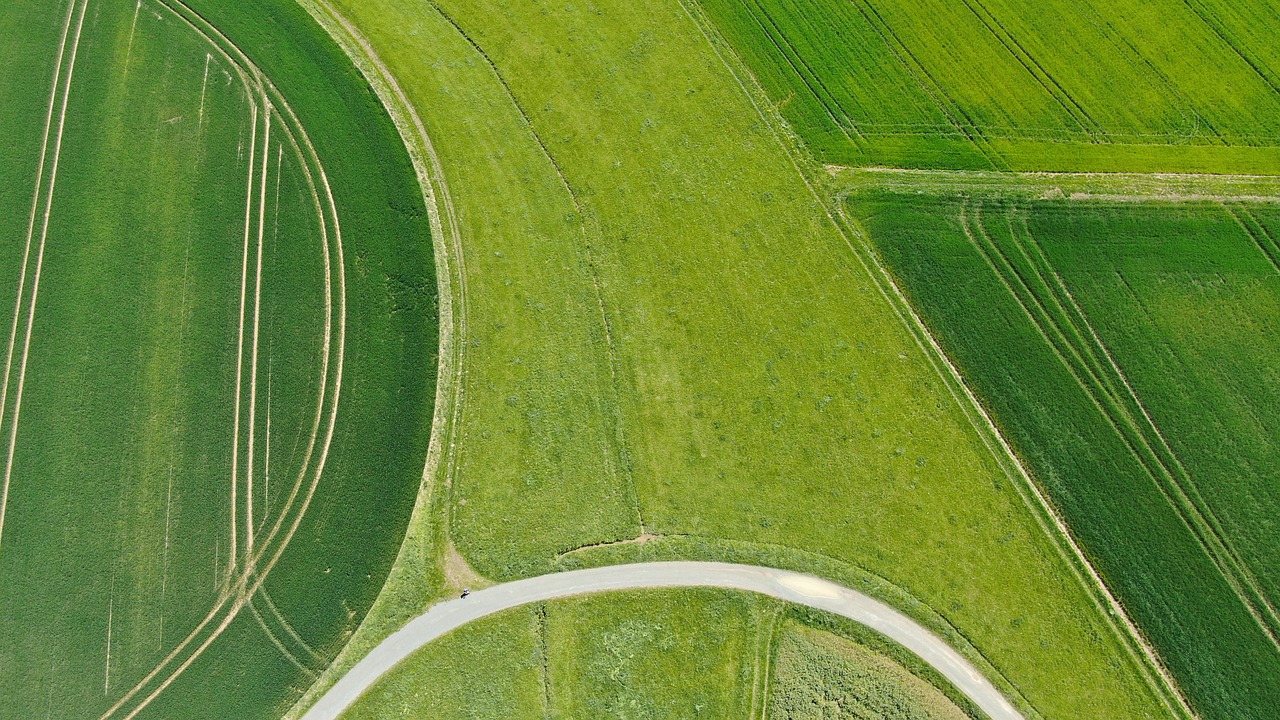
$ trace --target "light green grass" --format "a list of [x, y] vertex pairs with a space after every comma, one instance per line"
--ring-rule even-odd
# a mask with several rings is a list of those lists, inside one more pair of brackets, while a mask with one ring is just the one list
[[419, 650], [368, 690], [342, 717], [348, 720], [382, 720], [390, 717], [419, 719], [484, 720], [507, 718], [514, 720], [541, 720], [546, 717], [543, 683], [542, 649], [539, 644], [537, 607], [523, 607], [477, 621], [462, 628]]
[[[0, 555], [0, 717], [96, 717], [123, 700], [116, 718], [140, 707], [207, 638], [213, 644], [138, 717], [272, 717], [334, 655], [367, 610], [398, 547], [420, 476], [433, 388], [434, 314], [429, 247], [420, 196], [395, 131], [341, 55], [299, 10], [283, 3], [272, 10], [209, 0], [197, 8], [258, 59], [302, 118], [321, 156], [342, 222], [345, 272], [331, 216], [327, 245], [304, 168], [320, 169], [294, 152], [276, 111], [268, 144], [263, 114], [253, 144], [248, 95], [230, 61], [162, 4], [106, 0], [90, 3], [78, 47], [45, 252], [38, 253], [42, 222], [36, 226], [4, 415], [5, 454], [16, 408], [18, 377], [36, 264], [41, 276]], [[14, 30], [6, 44], [4, 124], [15, 137], [0, 176], [0, 211], [15, 234], [0, 258], [7, 344], [57, 52], [69, 5], [16, 3], [0, 9], [0, 24]], [[254, 549], [281, 548], [305, 502], [309, 511], [278, 565], [263, 554], [256, 573], [270, 576], [252, 603], [302, 667], [287, 661], [245, 607], [214, 641], [221, 620], [236, 608], [226, 593]], [[326, 444], [327, 416], [310, 451], [312, 428], [334, 402], [339, 310], [344, 301], [347, 324], [342, 392], [334, 441]], [[252, 157], [254, 169], [243, 355], [238, 369], [247, 181]], [[284, 507], [305, 463], [314, 471], [325, 452], [328, 462], [313, 495], [307, 477], [290, 510]], [[255, 296], [260, 298], [256, 394], [250, 411]], [[328, 353], [330, 387], [320, 408], [320, 366]], [[259, 226], [264, 240], [261, 291], [255, 278]], [[40, 195], [41, 210], [53, 172], [50, 154]], [[237, 373], [241, 378], [239, 437], [235, 431]], [[176, 659], [152, 678], [146, 678], [173, 650]], [[323, 337], [326, 314], [334, 325], [328, 350]]]
[[811, 150], [823, 161], [841, 164], [1021, 170], [1110, 171], [1280, 172], [1276, 151], [1280, 114], [1280, 87], [1274, 67], [1274, 44], [1267, 39], [1280, 25], [1275, 9], [1212, 0], [1191, 2], [1041, 2], [1034, 5], [1003, 0], [854, 0], [785, 0], [740, 2], [701, 0], [704, 7]]
[[[1103, 706], [1111, 717], [1161, 712], [1133, 662], [1024, 502], [806, 186], [774, 134], [678, 3], [629, 9], [613, 2], [569, 10], [533, 3], [444, 4], [457, 29], [426, 5], [386, 0], [342, 5], [405, 87], [439, 152], [460, 222], [467, 281], [461, 461], [440, 480], [454, 542], [480, 573], [498, 580], [562, 567], [556, 554], [583, 545], [638, 536], [637, 505], [647, 531], [803, 549], [845, 568], [865, 567], [938, 612], [927, 621], [964, 634], [1033, 707], [1048, 715], [1086, 716]], [[512, 369], [591, 391], [604, 408], [585, 403], [521, 411], [524, 395], [502, 395]], [[527, 483], [528, 472], [485, 459], [526, 456], [599, 459], [576, 467], [584, 483]], [[559, 261], [562, 275], [524, 285], [540, 265], [502, 264], [507, 254], [528, 253], [529, 237]], [[547, 326], [574, 340], [558, 352], [533, 356], [525, 348]], [[567, 220], [583, 222], [551, 236], [530, 229]], [[480, 323], [502, 323], [498, 336]], [[421, 588], [394, 588], [420, 598]], [[538, 295], [508, 294], [513, 286]]]
[[[797, 613], [775, 601], [754, 595], [707, 589], [677, 589], [622, 592], [562, 600], [512, 610], [463, 627], [420, 649], [382, 678], [343, 715], [344, 720], [383, 718], [519, 718], [687, 720], [693, 718], [736, 720], [867, 717], [904, 718], [969, 718], [938, 689], [874, 646], [842, 632], [847, 627], [820, 613]], [[860, 708], [869, 715], [830, 714], [836, 703], [847, 712]]]
[[769, 717], [779, 720], [841, 720], [870, 717], [892, 720], [924, 719], [933, 720], [958, 720], [970, 717], [938, 690], [893, 661], [863, 646], [831, 634], [796, 624], [786, 623], [779, 634], [774, 651]]
[[1266, 632], [1275, 632], [1275, 582], [1274, 525], [1267, 520], [1277, 501], [1267, 479], [1278, 462], [1269, 448], [1274, 419], [1267, 378], [1274, 376], [1275, 334], [1263, 318], [1274, 314], [1278, 271], [1265, 251], [1275, 252], [1266, 228], [1274, 210], [1198, 203], [1156, 204], [970, 199], [924, 194], [866, 194], [849, 199], [883, 256], [1034, 474], [1043, 483], [1107, 581], [1164, 659], [1197, 711], [1205, 717], [1262, 717], [1275, 702], [1273, 677], [1280, 657]]

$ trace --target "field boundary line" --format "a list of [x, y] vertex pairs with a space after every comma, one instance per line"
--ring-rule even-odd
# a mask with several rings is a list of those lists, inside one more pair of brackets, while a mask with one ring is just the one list
[[[405, 143], [419, 181], [433, 238], [441, 321], [437, 389], [431, 439], [423, 475], [424, 487], [430, 487], [453, 453], [453, 430], [458, 426], [461, 396], [463, 389], [465, 344], [459, 339], [466, 336], [466, 276], [459, 224], [442, 166], [423, 122], [396, 79], [360, 32], [326, 0], [299, 0], [313, 17], [347, 53], [382, 101]], [[448, 485], [450, 473], [446, 468], [444, 480]]]
[[[742, 62], [731, 50], [721, 50], [721, 38], [686, 0], [678, 0], [784, 150], [809, 192], [920, 348], [996, 460], [1011, 480], [1018, 493], [1054, 546], [1121, 645], [1125, 648], [1152, 691], [1173, 717], [1196, 718], [1183, 694], [1151, 646], [1103, 580], [1041, 487], [1037, 484], [957, 369], [869, 245], [866, 233], [844, 211], [839, 197], [834, 198], [835, 212], [815, 186], [791, 146], [783, 140], [783, 133], [788, 131], [785, 120], [764, 110], [760, 97], [767, 97], [747, 70], [737, 68], [729, 58]], [[756, 84], [749, 87], [744, 75]]]
[[[1236, 577], [1226, 579], [1279, 651], [1276, 627], [1280, 627], [1280, 618], [1249, 566], [1244, 562], [1186, 468], [1167, 440], [1107, 347], [1031, 232], [1024, 216], [1019, 216], [1028, 245], [1035, 249], [1067, 300], [1070, 309], [1053, 293], [1053, 287], [1027, 251], [1010, 219], [1010, 240], [1027, 261], [1029, 270], [1039, 278], [1049, 295], [1046, 299], [1037, 298], [1034, 289], [1027, 285], [1026, 290], [1037, 304], [1051, 303], [1057, 305], [1064, 321], [1083, 346], [1072, 352], [1079, 358], [1082, 350], [1098, 366], [1091, 370], [1086, 363], [1084, 369], [1110, 398], [1119, 422], [1129, 427], [1145, 452], [1155, 464], [1155, 469], [1140, 460], [1154, 480], [1159, 484], [1161, 476], [1172, 488], [1172, 494], [1165, 492], [1187, 524], [1201, 527], [1197, 535], [1222, 574]], [[1057, 331], [1067, 345], [1073, 344], [1061, 327]], [[1044, 308], [1045, 317], [1053, 324], [1052, 315]], [[1005, 258], [1014, 273], [1017, 269]], [[1080, 319], [1078, 325], [1070, 310]], [[1147, 428], [1153, 433], [1155, 437], [1148, 437]]]
[[455, 435], [460, 419], [464, 369], [467, 303], [467, 286], [461, 232], [442, 166], [423, 122], [396, 79], [357, 28], [325, 0], [299, 0], [313, 17], [347, 53], [380, 98], [405, 142], [419, 180], [433, 237], [441, 321], [437, 389], [432, 431], [423, 476], [424, 488], [430, 488], [442, 473], [446, 489], [451, 483], [450, 465], [455, 452]]
[[1001, 198], [1032, 202], [1045, 200], [1074, 202], [1257, 203], [1280, 204], [1280, 176], [1243, 174], [1223, 175], [1202, 173], [1036, 172], [941, 170], [889, 167], [858, 167], [828, 164], [824, 168], [835, 182], [837, 201], [842, 202], [852, 195], [872, 191], [953, 196], [960, 195], [977, 198]]
[[[1091, 368], [1081, 353], [1086, 352], [1072, 343], [1061, 321], [1055, 320], [1052, 312], [986, 231], [976, 208], [974, 218], [966, 218], [967, 202], [961, 209], [961, 223], [967, 237], [1021, 308], [1036, 330], [1117, 436], [1134, 460], [1179, 517], [1235, 594], [1274, 645], [1276, 640], [1264, 616], [1263, 609], [1271, 609], [1265, 598], [1224, 541], [1162, 460], [1124, 405], [1117, 390], [1107, 391], [1107, 383], [1100, 377], [1101, 368]], [[1265, 608], [1259, 610], [1247, 595], [1245, 586], [1257, 596]], [[1068, 353], [1080, 364], [1075, 365], [1067, 358]], [[1008, 275], [996, 261], [997, 256], [1006, 268]], [[1015, 289], [1011, 274], [1022, 291]], [[978, 236], [971, 231], [970, 223], [977, 229]], [[989, 250], [978, 241], [980, 235]], [[1065, 316], [1066, 308], [1059, 308]]]
[[[442, 164], [423, 121], [399, 83], [362, 33], [326, 0], [299, 0], [300, 4], [344, 51], [382, 102], [405, 145], [416, 174], [427, 213], [434, 253], [439, 317], [439, 338], [436, 388], [432, 424], [419, 493], [410, 518], [409, 531], [418, 526], [424, 527], [437, 545], [443, 544], [449, 530], [447, 521], [435, 526], [430, 516], [451, 486], [456, 459], [465, 374], [468, 280], [458, 216]], [[320, 678], [284, 716], [296, 719], [315, 698], [316, 690], [330, 683], [332, 670], [352, 654], [350, 640]], [[410, 561], [412, 535], [406, 535], [391, 572]], [[373, 607], [388, 597], [385, 585]]]

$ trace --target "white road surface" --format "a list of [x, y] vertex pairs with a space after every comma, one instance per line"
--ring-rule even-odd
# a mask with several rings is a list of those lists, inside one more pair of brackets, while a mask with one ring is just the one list
[[927, 662], [994, 720], [1023, 720], [1022, 716], [978, 670], [946, 642], [905, 615], [868, 596], [815, 577], [764, 567], [708, 562], [654, 562], [557, 573], [506, 583], [471, 593], [469, 597], [437, 604], [382, 642], [344, 676], [303, 716], [303, 720], [336, 720], [357, 698], [392, 668], [422, 646], [463, 625], [498, 612], [531, 603], [579, 595], [629, 589], [685, 587], [711, 587], [754, 592], [847, 617], [889, 637]]

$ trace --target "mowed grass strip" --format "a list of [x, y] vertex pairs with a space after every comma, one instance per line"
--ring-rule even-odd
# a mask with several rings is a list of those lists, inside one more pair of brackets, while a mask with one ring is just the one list
[[[1265, 395], [1252, 395], [1274, 373], [1273, 336], [1262, 319], [1276, 301], [1277, 271], [1237, 222], [1219, 207], [1045, 202], [1016, 207], [989, 201], [984, 212], [964, 200], [870, 193], [849, 201], [895, 274], [1038, 479], [1042, 482], [1116, 594], [1150, 639], [1196, 709], [1204, 717], [1263, 717], [1276, 702], [1273, 678], [1280, 660], [1269, 631], [1275, 578], [1272, 526], [1258, 515], [1276, 502], [1266, 480], [1277, 462], [1264, 448], [1272, 413]], [[1235, 349], [1257, 346], [1260, 354]]]
[[[453, 540], [480, 573], [498, 579], [554, 569], [559, 554], [591, 540], [578, 523], [598, 522], [626, 540], [646, 531], [800, 548], [882, 575], [931, 607], [964, 635], [1040, 712], [1085, 715], [1104, 705], [1111, 716], [1161, 712], [1132, 660], [910, 338], [815, 200], [771, 131], [678, 3], [633, 10], [609, 3], [591, 12], [524, 3], [441, 6], [451, 23], [421, 5], [388, 1], [341, 5], [400, 79], [429, 128], [444, 128], [477, 108], [466, 136], [433, 135], [456, 203], [471, 193], [488, 202], [489, 177], [502, 158], [543, 157], [539, 178], [559, 191], [583, 226], [551, 237], [560, 253], [590, 253], [599, 282], [550, 283], [546, 291], [579, 309], [604, 304], [610, 334], [598, 316], [582, 312], [575, 335], [592, 339], [581, 385], [599, 381], [598, 368], [617, 368], [595, 392], [619, 397], [619, 425], [597, 415], [547, 415], [555, 444], [526, 451], [567, 457], [605, 450], [595, 438], [618, 438], [640, 495], [639, 519], [602, 461], [589, 467], [591, 482], [557, 495], [497, 466], [453, 474], [449, 498]], [[461, 212], [465, 260], [494, 257], [529, 241], [521, 223], [490, 224], [508, 212], [499, 207], [482, 215]], [[512, 317], [529, 299], [482, 294], [467, 285], [468, 317]], [[458, 443], [504, 443], [501, 454], [518, 457], [535, 437], [486, 429], [478, 422]], [[562, 355], [526, 356], [514, 337], [492, 352], [529, 368], [563, 368]], [[473, 78], [487, 102], [457, 103], [477, 91], [429, 81], [436, 76]], [[529, 267], [505, 269], [490, 260], [495, 285], [518, 284]], [[472, 364], [463, 397], [490, 381]], [[513, 194], [505, 202], [532, 212], [539, 207]], [[539, 222], [565, 219], [563, 205]], [[576, 344], [563, 357], [579, 358]]]
[[[700, 4], [760, 80], [785, 117], [822, 161], [836, 164], [1032, 170], [1276, 172], [1277, 124], [1280, 120], [1280, 81], [1270, 68], [1273, 51], [1264, 37], [1280, 23], [1274, 10], [1215, 2], [1073, 3], [1053, 1], [1032, 6], [998, 0], [970, 0], [948, 3], [925, 0], [785, 0], [769, 3], [704, 0]], [[1227, 154], [1206, 150], [1231, 145]]]

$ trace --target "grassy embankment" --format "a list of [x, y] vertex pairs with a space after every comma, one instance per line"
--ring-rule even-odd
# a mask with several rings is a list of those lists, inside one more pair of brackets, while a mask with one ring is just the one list
[[825, 630], [830, 619], [818, 614], [805, 616], [763, 597], [711, 590], [643, 591], [557, 601], [512, 611], [469, 625], [422, 649], [380, 681], [343, 717], [351, 720], [393, 717], [510, 718], [765, 718], [795, 719], [816, 717], [851, 718], [855, 709], [870, 709], [887, 718], [968, 718], [941, 691], [866, 645]]
[[1030, 4], [999, 0], [942, 1], [842, 0], [700, 0], [788, 120], [819, 159], [833, 164], [1023, 170], [1246, 173], [1280, 173], [1280, 78], [1274, 33], [1280, 28], [1280, 15], [1274, 7], [1217, 0], [1186, 2], [1045, 2]]
[[[165, 687], [142, 716], [273, 716], [343, 644], [376, 594], [397, 548], [418, 481], [430, 407], [434, 345], [431, 266], [420, 197], [395, 131], [341, 53], [295, 8], [205, 2], [195, 5], [262, 65], [306, 125], [323, 162], [342, 224], [345, 289], [334, 221], [326, 216], [327, 244], [307, 169], [320, 186], [318, 165], [291, 146], [278, 96], [269, 131], [262, 97], [241, 85], [234, 62], [159, 3], [92, 2], [76, 44], [82, 2], [57, 8], [7, 5], [0, 18], [23, 42], [6, 43], [4, 125], [15, 129], [1, 190], [3, 215], [25, 231], [34, 193], [38, 207], [3, 418], [6, 454], [21, 382], [23, 395], [0, 557], [0, 666], [6, 699], [0, 717], [126, 714]], [[43, 130], [64, 28], [69, 27], [43, 178], [36, 190]], [[17, 298], [24, 244], [6, 245], [4, 294]], [[337, 385], [338, 342], [344, 332], [342, 400], [332, 443], [324, 442]], [[264, 577], [271, 575], [242, 609], [237, 587]], [[212, 644], [172, 685], [165, 684], [206, 639]], [[21, 361], [31, 301], [37, 300], [28, 362]], [[42, 228], [56, 151], [59, 158], [46, 238]], [[313, 496], [309, 490], [321, 456], [328, 459]], [[72, 81], [64, 128], [60, 114], [68, 76]], [[291, 535], [294, 541], [277, 564], [270, 560]], [[38, 297], [32, 297], [37, 266], [42, 270]], [[327, 391], [318, 382], [327, 361]]]
[[1275, 515], [1280, 499], [1271, 480], [1280, 461], [1270, 440], [1280, 424], [1274, 387], [1278, 338], [1271, 324], [1280, 301], [1273, 208], [1211, 204], [1115, 204], [869, 192], [849, 200], [887, 262], [1005, 432], [1051, 495], [1109, 583], [1156, 647], [1202, 717], [1263, 717], [1280, 702], [1273, 679], [1280, 670], [1275, 606], [1277, 579]]
[[[341, 6], [400, 80], [438, 151], [462, 233], [467, 317], [458, 453], [435, 487], [452, 539], [481, 574], [500, 579], [638, 555], [731, 558], [813, 569], [888, 597], [964, 647], [968, 638], [980, 663], [992, 663], [1026, 703], [1047, 715], [1084, 715], [1103, 706], [1111, 717], [1161, 712], [1138, 667], [1007, 476], [806, 186], [777, 137], [679, 5], [559, 9], [524, 3], [445, 6], [450, 19], [422, 4], [386, 0]], [[434, 587], [412, 572], [389, 590], [388, 612], [362, 642], [375, 642], [414, 608]], [[582, 546], [636, 538], [646, 531], [661, 536], [647, 543], [574, 551]], [[401, 561], [424, 563], [431, 531]], [[549, 328], [569, 342], [561, 348], [539, 342]]]

